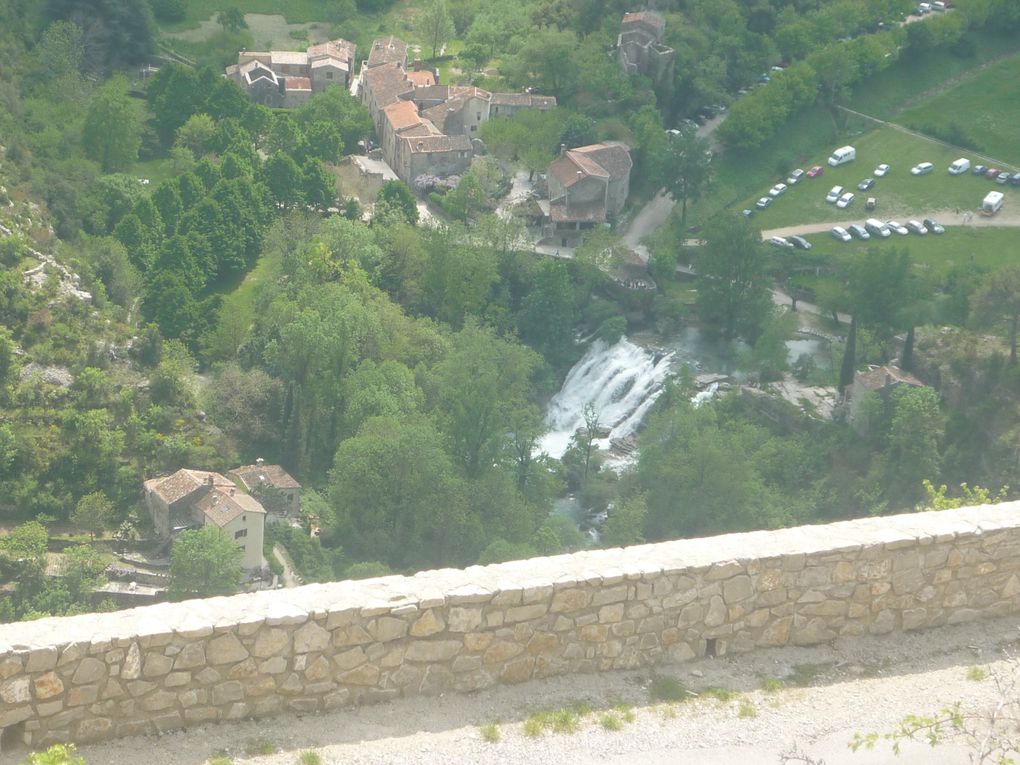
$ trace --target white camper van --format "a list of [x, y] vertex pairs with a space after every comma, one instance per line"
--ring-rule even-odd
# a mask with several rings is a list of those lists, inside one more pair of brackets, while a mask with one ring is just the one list
[[948, 169], [949, 174], [954, 175], [958, 175], [967, 172], [971, 166], [970, 160], [966, 158], [960, 158], [951, 163]]
[[849, 145], [836, 149], [828, 159], [828, 164], [833, 167], [845, 164], [853, 161], [856, 157], [856, 151], [854, 147]]
[[981, 210], [982, 215], [990, 216], [996, 214], [1002, 207], [1004, 203], [1004, 193], [997, 191], [990, 191], [982, 201]]

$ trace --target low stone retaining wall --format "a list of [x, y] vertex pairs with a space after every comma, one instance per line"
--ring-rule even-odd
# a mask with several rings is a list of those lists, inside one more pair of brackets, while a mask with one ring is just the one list
[[923, 513], [590, 552], [495, 565], [330, 584], [0, 626], [0, 723], [4, 741], [21, 740], [34, 746], [175, 729], [189, 725], [294, 711], [305, 713], [408, 695], [474, 690], [558, 674], [641, 667], [764, 646], [809, 645], [845, 637], [930, 627], [1017, 612], [1020, 589], [1020, 502], [995, 506]]

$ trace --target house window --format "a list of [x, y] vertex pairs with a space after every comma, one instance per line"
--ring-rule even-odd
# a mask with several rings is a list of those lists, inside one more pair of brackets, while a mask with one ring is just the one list
[[476, 132], [477, 130], [477, 126], [471, 126], [470, 128], [470, 132]]
[[245, 528], [235, 532], [235, 540], [238, 539], [248, 536], [247, 535], [248, 530]]
[[333, 79], [333, 74], [335, 74], [331, 71], [327, 71], [326, 74], [326, 79], [331, 80]]
[[481, 113], [477, 111], [476, 116], [476, 121], [478, 121], [480, 122], [481, 117]]

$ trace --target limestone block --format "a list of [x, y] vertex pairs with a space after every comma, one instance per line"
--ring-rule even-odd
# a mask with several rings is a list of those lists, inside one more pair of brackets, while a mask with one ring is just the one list
[[637, 630], [636, 622], [632, 620], [627, 620], [610, 625], [610, 633], [616, 637], [626, 637], [635, 634]]
[[923, 628], [927, 623], [927, 610], [923, 608], [905, 609], [902, 614], [902, 630], [907, 631]]
[[120, 675], [120, 677], [126, 680], [131, 680], [136, 679], [140, 676], [141, 668], [141, 657], [138, 643], [132, 643], [128, 649]]
[[184, 719], [189, 723], [198, 723], [219, 720], [219, 711], [216, 707], [206, 706], [204, 707], [193, 707], [185, 710], [184, 715]]
[[324, 656], [318, 656], [308, 665], [304, 671], [304, 677], [307, 682], [318, 682], [327, 679], [330, 675], [330, 663]]
[[738, 574], [743, 573], [745, 569], [744, 565], [736, 561], [727, 561], [713, 564], [705, 575], [705, 581], [716, 581], [728, 579]]
[[173, 661], [173, 669], [194, 669], [205, 666], [206, 661], [205, 656], [205, 646], [200, 643], [189, 643], [181, 651]]
[[512, 623], [536, 619], [546, 614], [548, 607], [546, 603], [537, 603], [533, 604], [514, 607], [507, 609], [504, 619], [504, 623]]
[[23, 663], [20, 657], [14, 656], [7, 656], [0, 659], [0, 680], [4, 680], [23, 671]]
[[181, 714], [177, 712], [166, 713], [152, 718], [152, 723], [158, 733], [164, 733], [180, 729], [183, 725], [183, 720]]
[[481, 656], [472, 656], [462, 655], [454, 659], [451, 669], [455, 674], [470, 672], [474, 672], [482, 669], [483, 662]]
[[244, 683], [244, 692], [246, 698], [253, 698], [265, 696], [276, 691], [276, 680], [271, 676], [257, 676]]
[[164, 710], [174, 706], [176, 699], [176, 694], [172, 692], [159, 690], [143, 698], [138, 704], [143, 710], [151, 712]]
[[410, 631], [410, 635], [414, 637], [427, 637], [445, 630], [445, 623], [434, 609], [429, 609], [421, 613], [421, 614], [411, 627]]
[[[249, 652], [234, 633], [227, 633], [215, 638], [210, 641], [205, 651], [207, 662], [212, 665], [218, 665], [243, 661], [249, 657]], [[313, 622], [304, 626], [315, 626]]]
[[493, 685], [494, 681], [490, 675], [483, 671], [480, 670], [471, 672], [456, 674], [453, 686], [454, 690], [460, 693], [470, 693], [487, 688]]
[[466, 633], [463, 637], [465, 650], [476, 652], [484, 651], [492, 643], [495, 638], [493, 634], [489, 632], [480, 632], [476, 633]]
[[191, 673], [186, 671], [180, 671], [176, 672], [172, 672], [166, 676], [163, 681], [164, 687], [173, 688], [187, 685], [191, 680]]
[[100, 717], [94, 717], [81, 720], [76, 723], [73, 736], [75, 740], [84, 741], [97, 740], [108, 736], [113, 727], [112, 719]]
[[522, 604], [526, 605], [538, 603], [548, 604], [549, 601], [553, 594], [554, 588], [552, 584], [548, 585], [535, 586], [524, 588], [522, 592]]
[[276, 656], [260, 662], [258, 671], [263, 674], [278, 674], [287, 670], [287, 660], [282, 657]]
[[55, 701], [40, 703], [36, 705], [36, 716], [42, 718], [51, 716], [61, 711], [64, 705], [63, 700], [58, 698]]
[[[447, 629], [451, 632], [462, 633], [475, 631], [482, 624], [483, 618], [483, 610], [479, 607], [459, 607], [455, 606], [450, 608], [447, 617]], [[510, 610], [538, 608], [542, 608], [542, 606], [530, 606], [526, 607], [520, 606]]]
[[48, 646], [33, 649], [29, 652], [24, 672], [29, 673], [41, 672], [54, 669], [57, 665], [58, 653], [57, 648]]
[[227, 673], [229, 679], [239, 680], [249, 678], [258, 674], [258, 666], [253, 658], [249, 657], [231, 667]]
[[391, 649], [378, 659], [377, 663], [382, 668], [391, 668], [399, 666], [403, 663], [405, 652], [405, 648], [401, 646]]
[[728, 604], [738, 603], [752, 596], [754, 589], [752, 581], [750, 577], [746, 575], [739, 575], [728, 580], [723, 583], [723, 599]]
[[[395, 618], [387, 616], [383, 616], [374, 621], [373, 628], [368, 630], [378, 642], [387, 642], [403, 638], [408, 632], [408, 623], [402, 619]], [[326, 642], [323, 646], [323, 650], [328, 644], [328, 633], [326, 633]], [[295, 637], [295, 645], [297, 645], [297, 637]], [[315, 647], [313, 650], [322, 650]]]
[[355, 624], [343, 629], [338, 629], [333, 634], [333, 643], [334, 647], [341, 647], [373, 643], [373, 638], [362, 625]]
[[73, 686], [66, 694], [65, 699], [67, 707], [74, 707], [93, 703], [97, 700], [99, 693], [99, 685], [84, 685], [80, 686]]
[[604, 642], [608, 636], [608, 626], [600, 624], [585, 625], [579, 630], [578, 637], [582, 642], [595, 643]]
[[124, 695], [126, 691], [119, 681], [115, 679], [108, 679], [102, 693], [102, 699], [111, 699], [118, 698]]
[[1013, 598], [1020, 594], [1020, 578], [1018, 578], [1017, 574], [1012, 574], [1003, 586], [1001, 590], [1001, 595], [1005, 598]]
[[878, 613], [869, 627], [870, 634], [886, 634], [893, 631], [896, 625], [896, 614], [891, 610], [883, 610]]
[[210, 667], [206, 667], [195, 675], [195, 679], [204, 686], [210, 686], [218, 682], [222, 679], [221, 673]]
[[406, 687], [419, 685], [423, 674], [421, 669], [412, 665], [406, 664], [396, 670], [390, 675], [390, 679], [393, 684], [401, 688]]
[[338, 677], [338, 681], [344, 684], [362, 686], [373, 686], [377, 684], [380, 676], [380, 670], [377, 666], [370, 664], [362, 664], [361, 666], [343, 673]]
[[75, 662], [86, 656], [90, 647], [89, 643], [82, 641], [67, 644], [60, 652], [60, 657], [57, 664], [59, 668]]
[[846, 614], [848, 605], [846, 601], [838, 600], [828, 600], [820, 602], [808, 604], [803, 606], [798, 609], [798, 613], [807, 616], [812, 616], [831, 617], [842, 616]]
[[678, 617], [677, 625], [680, 627], [686, 627], [691, 626], [699, 622], [704, 618], [705, 608], [699, 601], [688, 605], [682, 609]]
[[946, 623], [949, 624], [954, 624], [972, 621], [980, 617], [980, 612], [974, 609], [966, 608], [960, 608], [955, 610], [948, 615]]
[[422, 695], [426, 696], [437, 695], [452, 687], [455, 681], [453, 673], [443, 665], [435, 664], [426, 668], [424, 675], [418, 687], [418, 692]]
[[174, 660], [160, 653], [150, 652], [146, 654], [143, 665], [142, 676], [146, 678], [152, 678], [161, 677], [169, 673], [173, 667]]
[[22, 676], [7, 680], [0, 685], [0, 698], [6, 705], [14, 705], [28, 702], [31, 698], [30, 687], [30, 679], [26, 676]]
[[266, 658], [276, 655], [289, 655], [291, 639], [290, 634], [283, 629], [268, 627], [257, 633], [251, 652], [256, 658]]
[[553, 601], [549, 607], [550, 612], [556, 614], [565, 612], [576, 611], [587, 607], [592, 600], [592, 593], [587, 590], [581, 590], [577, 588], [572, 588], [568, 590], [562, 590], [553, 596]]
[[605, 624], [614, 623], [622, 621], [624, 614], [624, 603], [617, 603], [611, 605], [605, 606], [599, 609], [598, 616], [599, 623]]
[[499, 641], [492, 644], [484, 653], [482, 657], [484, 664], [489, 665], [502, 663], [522, 653], [525, 649], [520, 644], [508, 641]]
[[769, 624], [763, 631], [759, 643], [766, 646], [783, 646], [788, 644], [793, 624], [793, 616], [780, 618]]
[[661, 633], [666, 627], [664, 616], [658, 615], [641, 620], [637, 625], [637, 633], [641, 634], [652, 633]]
[[530, 679], [534, 670], [535, 660], [534, 656], [522, 656], [507, 663], [503, 668], [500, 674], [501, 681], [507, 683], [517, 683], [524, 682]]
[[602, 606], [627, 600], [629, 589], [627, 585], [620, 585], [612, 587], [606, 587], [598, 589], [594, 592], [591, 602], [591, 606]]
[[[308, 621], [295, 632], [293, 640], [293, 649], [296, 654], [300, 654], [317, 651], [322, 651], [328, 648], [330, 644], [331, 636], [327, 630], [314, 621]], [[393, 619], [393, 621], [403, 624], [400, 620]]]
[[727, 611], [722, 597], [715, 595], [710, 598], [707, 610], [704, 618], [704, 622], [707, 627], [715, 627], [724, 623], [727, 615]]
[[[33, 683], [35, 696], [36, 700], [45, 700], [54, 697], [63, 692], [64, 688], [64, 684], [54, 671], [50, 671], [34, 679]], [[54, 649], [53, 658], [55, 664], [56, 659], [56, 653]]]
[[899, 595], [915, 593], [923, 587], [925, 583], [925, 578], [919, 567], [913, 567], [892, 574], [892, 588], [895, 593]]
[[554, 633], [536, 633], [527, 642], [526, 650], [531, 654], [553, 654], [559, 651], [561, 643], [558, 635]]
[[795, 645], [812, 645], [829, 641], [836, 637], [836, 633], [828, 627], [827, 622], [821, 618], [812, 618], [802, 627], [795, 628], [791, 637], [791, 642]]
[[337, 669], [342, 672], [351, 669], [367, 662], [368, 658], [363, 649], [359, 646], [338, 654], [333, 657], [333, 662]]
[[438, 640], [434, 641], [418, 641], [409, 643], [404, 659], [411, 661], [431, 663], [448, 661], [461, 652], [462, 644], [459, 640]]
[[208, 692], [203, 689], [190, 689], [179, 694], [179, 699], [182, 707], [188, 708], [197, 704], [205, 704], [208, 698]]
[[228, 702], [240, 701], [244, 696], [244, 688], [241, 682], [237, 681], [227, 681], [214, 686], [211, 690], [211, 701], [213, 705], [220, 706]]

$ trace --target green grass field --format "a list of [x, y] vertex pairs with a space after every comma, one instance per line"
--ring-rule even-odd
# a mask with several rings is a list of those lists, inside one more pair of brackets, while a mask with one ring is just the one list
[[226, 7], [235, 6], [245, 13], [278, 14], [283, 15], [288, 23], [296, 24], [330, 20], [332, 3], [328, 0], [288, 0], [284, 2], [277, 0], [234, 0], [228, 3], [221, 0], [188, 0], [185, 20], [165, 27], [170, 31], [179, 31], [196, 27], [202, 22], [211, 18]]
[[870, 248], [878, 250], [897, 248], [907, 249], [917, 269], [931, 269], [932, 275], [943, 274], [958, 266], [976, 266], [993, 271], [1016, 262], [1018, 249], [1020, 245], [1020, 228], [974, 228], [946, 225], [946, 233], [942, 235], [929, 234], [924, 236], [913, 234], [905, 236], [894, 234], [890, 238], [861, 241], [856, 239], [848, 243], [839, 242], [827, 232], [804, 236], [813, 246], [810, 254], [826, 259], [863, 253]]
[[1020, 166], [1020, 135], [1017, 128], [1020, 123], [1020, 54], [1016, 54], [962, 78], [954, 87], [899, 115], [897, 122], [927, 133], [933, 128], [938, 135], [950, 135], [955, 132], [964, 137], [975, 149], [1005, 162]]
[[[849, 164], [833, 168], [826, 165], [827, 153], [812, 156], [803, 166], [822, 165], [825, 173], [814, 179], [805, 178], [773, 202], [772, 206], [756, 213], [755, 220], [764, 230], [797, 224], [871, 217], [863, 206], [867, 196], [874, 196], [878, 204], [874, 216], [884, 218], [920, 218], [958, 210], [976, 210], [987, 191], [1003, 188], [984, 178], [967, 173], [953, 177], [946, 172], [949, 164], [959, 156], [966, 155], [891, 128], [880, 128], [851, 140], [857, 151], [857, 159]], [[849, 208], [842, 210], [824, 201], [825, 194], [836, 184], [858, 196]], [[857, 184], [871, 174], [879, 163], [891, 164], [891, 171], [868, 192], [857, 191]], [[925, 161], [935, 163], [935, 170], [928, 175], [914, 177], [909, 173], [911, 166]], [[736, 209], [753, 208], [756, 199], [767, 194], [769, 186], [761, 186]], [[1014, 187], [1004, 187], [1007, 198], [1020, 195]]]

